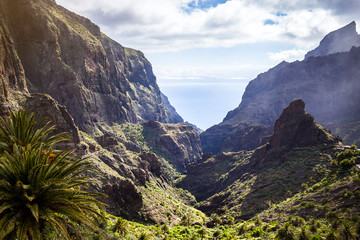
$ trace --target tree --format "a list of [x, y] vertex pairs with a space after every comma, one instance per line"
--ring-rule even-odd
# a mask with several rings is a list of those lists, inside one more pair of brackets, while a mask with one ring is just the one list
[[55, 144], [64, 140], [64, 134], [48, 137], [55, 128], [46, 123], [42, 128], [43, 120], [39, 125], [34, 121], [34, 117], [23, 110], [12, 114], [10, 118], [2, 121], [3, 125], [0, 131], [0, 227], [0, 239], [11, 236], [15, 236], [20, 240], [33, 240], [42, 239], [41, 234], [47, 225], [67, 239], [71, 239], [66, 228], [72, 224], [78, 224], [91, 229], [104, 233], [97, 227], [96, 220], [103, 217], [99, 211], [105, 207], [96, 198], [104, 195], [97, 193], [84, 191], [89, 182], [82, 174], [88, 169], [89, 163], [84, 159], [71, 158], [72, 151], [60, 151], [54, 152], [53, 148]]

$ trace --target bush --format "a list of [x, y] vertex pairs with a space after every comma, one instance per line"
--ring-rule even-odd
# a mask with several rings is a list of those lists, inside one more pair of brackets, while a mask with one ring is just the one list
[[321, 201], [322, 204], [325, 204], [329, 202], [329, 199], [327, 198], [323, 198]]
[[260, 228], [258, 228], [254, 230], [251, 234], [252, 237], [259, 237], [263, 235], [264, 233], [264, 231]]
[[342, 160], [339, 164], [342, 169], [347, 170], [352, 168], [355, 164], [355, 160], [353, 159], [350, 160], [346, 158], [347, 159]]
[[295, 235], [293, 230], [290, 226], [289, 223], [286, 223], [283, 227], [278, 230], [276, 237], [277, 238], [280, 240], [291, 240], [295, 239]]
[[297, 211], [297, 207], [296, 206], [292, 206], [290, 210], [291, 213], [293, 213]]
[[337, 238], [334, 231], [333, 230], [331, 231], [327, 234], [325, 239], [328, 240], [336, 240]]
[[312, 236], [311, 240], [323, 240], [323, 238], [319, 235], [316, 235]]
[[246, 233], [247, 230], [245, 225], [244, 224], [240, 225], [237, 229], [237, 231], [238, 235], [242, 235]]
[[304, 224], [305, 224], [305, 220], [301, 217], [299, 216], [297, 216], [291, 219], [291, 224], [296, 227], [298, 227]]
[[316, 204], [312, 202], [308, 202], [304, 207], [306, 209], [308, 209], [315, 208]]
[[338, 213], [335, 211], [331, 211], [326, 214], [326, 218], [330, 219], [328, 220], [333, 220], [338, 219]]
[[344, 190], [343, 198], [346, 199], [350, 198], [352, 195], [352, 193], [347, 189]]
[[310, 239], [307, 232], [305, 227], [304, 226], [300, 229], [302, 230], [300, 231], [298, 239], [301, 240], [308, 240]]

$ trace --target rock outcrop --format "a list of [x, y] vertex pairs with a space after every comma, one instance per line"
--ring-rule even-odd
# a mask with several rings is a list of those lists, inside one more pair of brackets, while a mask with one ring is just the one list
[[276, 121], [274, 127], [274, 132], [269, 141], [270, 147], [274, 148], [287, 147], [302, 147], [315, 146], [321, 144], [332, 144], [340, 142], [340, 138], [334, 136], [326, 129], [317, 124], [312, 116], [305, 111], [305, 105], [304, 101], [300, 99], [295, 99], [297, 100], [292, 101], [288, 107], [284, 109], [283, 113], [280, 116]]
[[162, 124], [158, 122], [150, 121], [143, 124], [147, 131], [152, 133], [152, 137], [148, 139], [149, 144], [155, 152], [159, 153], [163, 156], [168, 156], [168, 160], [175, 166], [178, 171], [183, 172], [189, 164], [194, 162], [201, 157], [202, 152], [200, 138], [198, 132], [190, 126], [184, 123], [172, 124]]
[[[261, 139], [271, 134], [272, 127], [284, 108], [295, 98], [302, 98], [307, 104], [307, 111], [316, 118], [319, 123], [329, 129], [335, 134], [340, 136], [346, 144], [360, 144], [360, 130], [359, 126], [360, 120], [360, 108], [358, 104], [360, 97], [357, 93], [360, 91], [359, 77], [360, 55], [360, 47], [352, 47], [350, 51], [322, 56], [309, 58], [303, 61], [298, 61], [291, 63], [283, 62], [266, 72], [258, 75], [254, 80], [250, 81], [245, 91], [239, 106], [228, 113], [223, 122], [210, 128], [200, 135], [204, 152], [212, 152], [248, 150], [258, 147], [261, 143]], [[242, 139], [249, 139], [247, 142]]]

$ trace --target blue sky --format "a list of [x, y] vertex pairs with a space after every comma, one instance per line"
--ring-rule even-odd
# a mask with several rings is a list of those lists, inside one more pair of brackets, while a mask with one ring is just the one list
[[326, 34], [343, 26], [354, 20], [360, 24], [360, 0], [199, 0], [56, 0], [59, 4], [81, 15], [87, 17], [100, 26], [103, 32], [124, 46], [141, 50], [151, 62], [161, 90], [168, 96], [170, 101], [184, 119], [205, 129], [222, 121], [227, 112], [239, 105], [247, 83], [258, 75], [284, 60], [289, 61], [302, 60], [306, 52], [316, 47]]

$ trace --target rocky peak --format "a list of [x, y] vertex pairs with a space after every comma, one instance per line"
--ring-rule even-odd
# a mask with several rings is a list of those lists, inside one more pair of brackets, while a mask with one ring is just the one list
[[305, 111], [305, 102], [301, 99], [296, 99], [291, 102], [289, 106], [285, 108], [283, 112], [280, 116], [275, 123], [274, 128], [274, 133], [271, 137], [269, 141], [271, 147], [299, 147], [312, 146], [325, 143], [328, 144], [335, 143], [341, 141], [339, 138], [333, 135], [326, 129], [317, 124], [314, 119], [310, 114]]
[[356, 30], [356, 23], [353, 21], [347, 25], [337, 30], [330, 33], [324, 37], [319, 46], [315, 49], [311, 51], [306, 54], [305, 59], [312, 57], [323, 56], [339, 52], [346, 52], [350, 50], [354, 46], [360, 46], [360, 36]]

